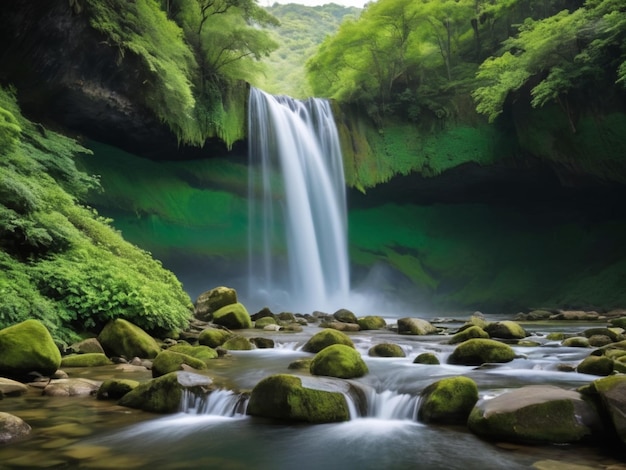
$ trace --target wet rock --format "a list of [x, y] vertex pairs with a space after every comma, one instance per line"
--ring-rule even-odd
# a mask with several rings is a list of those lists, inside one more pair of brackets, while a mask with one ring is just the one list
[[82, 378], [69, 378], [50, 381], [50, 382], [43, 390], [43, 395], [50, 396], [87, 396], [94, 395], [101, 385], [100, 381], [91, 380]]
[[599, 319], [599, 315], [597, 312], [575, 311], [559, 311], [559, 312], [551, 316], [550, 319], [555, 320], [566, 320], [593, 321]]
[[276, 323], [276, 317], [272, 311], [267, 307], [263, 307], [260, 311], [256, 313], [251, 315], [251, 319], [255, 322], [263, 318], [269, 317], [274, 319]]
[[183, 344], [178, 344], [167, 349], [172, 352], [182, 353], [195, 358], [201, 360], [207, 364], [214, 359], [218, 358], [218, 354], [216, 350], [207, 346], [203, 345], [198, 346], [194, 346]]
[[250, 342], [255, 346], [260, 349], [269, 349], [274, 348], [275, 345], [274, 340], [270, 339], [272, 338], [254, 337], [256, 338], [250, 338]]
[[142, 329], [128, 321], [118, 318], [108, 323], [99, 334], [98, 339], [108, 356], [122, 356], [127, 358], [138, 357], [151, 359], [157, 356], [161, 349], [155, 340]]
[[619, 327], [626, 330], [626, 316], [623, 317], [615, 318], [611, 319], [610, 322], [614, 327]]
[[267, 325], [262, 329], [265, 331], [269, 331], [274, 332], [279, 331], [283, 328], [282, 327], [276, 324], [269, 324], [271, 325]]
[[616, 431], [617, 435], [623, 444], [626, 444], [626, 376], [622, 375], [618, 375], [595, 380], [591, 385], [593, 392], [599, 396], [603, 407], [607, 412], [612, 424], [612, 428]]
[[311, 363], [310, 370], [311, 374], [341, 378], [347, 379], [360, 377], [368, 373], [368, 369], [359, 352], [352, 347], [341, 344], [334, 344], [323, 349], [315, 355]]
[[312, 361], [312, 359], [299, 359], [292, 362], [288, 365], [288, 369], [293, 370], [306, 370], [306, 371], [310, 370], [310, 365]]
[[349, 411], [345, 395], [340, 391], [335, 391], [324, 382], [307, 379], [285, 374], [281, 374], [268, 377], [260, 381], [252, 390], [247, 409], [248, 415], [291, 421], [300, 421], [312, 423], [326, 423], [344, 421], [349, 419]]
[[302, 332], [303, 330], [303, 326], [297, 323], [288, 323], [290, 324], [286, 324], [281, 327], [281, 330], [288, 332]]
[[3, 412], [0, 412], [0, 444], [6, 444], [28, 436], [31, 431], [31, 427], [20, 418], [11, 414]]
[[577, 371], [580, 373], [601, 376], [606, 376], [610, 375], [613, 371], [614, 366], [613, 364], [613, 360], [608, 357], [602, 356], [596, 356], [590, 355], [581, 362], [577, 367]]
[[62, 357], [61, 367], [95, 367], [99, 366], [110, 365], [114, 363], [102, 353], [87, 353], [83, 354], [75, 354]]
[[351, 323], [336, 321], [332, 321], [328, 322], [324, 321], [320, 326], [324, 328], [329, 328], [340, 331], [344, 331], [353, 332], [360, 331], [360, 326], [356, 323]]
[[468, 326], [477, 326], [483, 329], [488, 325], [488, 323], [485, 319], [483, 314], [480, 312], [474, 312], [465, 325]]
[[267, 317], [263, 317], [256, 320], [255, 321], [254, 327], [257, 329], [262, 329], [269, 325], [277, 325], [276, 321], [273, 317], [269, 316]]
[[97, 338], [89, 338], [74, 344], [70, 345], [70, 350], [74, 352], [79, 354], [96, 353], [100, 353], [104, 354], [104, 350], [101, 345]]
[[404, 351], [399, 345], [391, 343], [381, 343], [371, 347], [368, 351], [368, 355], [372, 357], [407, 357]]
[[326, 347], [335, 344], [342, 344], [354, 348], [354, 345], [351, 339], [345, 333], [332, 329], [325, 329], [312, 336], [302, 348], [303, 352], [317, 353]]
[[438, 365], [441, 363], [440, 362], [436, 355], [432, 353], [425, 352], [420, 354], [414, 359], [413, 363], [418, 364], [434, 365]]
[[398, 319], [397, 323], [398, 329], [398, 333], [402, 334], [419, 335], [423, 335], [436, 334], [437, 330], [432, 324], [425, 320], [416, 318], [409, 318], [407, 317]]
[[255, 349], [255, 347], [248, 338], [241, 336], [234, 336], [228, 340], [221, 346], [227, 350], [250, 350]]
[[282, 312], [278, 314], [278, 317], [279, 321], [288, 323], [292, 322], [296, 322], [296, 316], [291, 312]]
[[484, 329], [491, 338], [510, 339], [522, 339], [528, 336], [527, 332], [516, 322], [512, 321], [501, 321], [488, 324]]
[[575, 336], [573, 337], [566, 338], [561, 342], [562, 346], [567, 347], [587, 348], [590, 347], [588, 338], [580, 336]]
[[603, 335], [593, 335], [589, 337], [588, 342], [589, 340], [589, 345], [593, 347], [601, 347], [612, 343], [613, 342], [609, 336]]
[[611, 328], [600, 327], [598, 328], [594, 328], [586, 329], [583, 333], [584, 336], [588, 338], [599, 335], [609, 337], [611, 342], [616, 342], [621, 341], [625, 339], [622, 335]]
[[22, 383], [8, 378], [0, 377], [0, 397], [5, 396], [9, 397], [22, 395], [28, 391], [28, 387]]
[[601, 437], [603, 429], [599, 416], [594, 406], [584, 399], [580, 393], [546, 385], [531, 385], [508, 391], [492, 399], [479, 401], [470, 414], [468, 424], [470, 430], [479, 436], [500, 441], [540, 444], [565, 443], [572, 443]]
[[471, 326], [456, 333], [452, 336], [448, 342], [450, 344], [457, 344], [473, 338], [489, 338], [489, 334], [480, 327], [478, 326]]
[[386, 321], [382, 317], [378, 316], [366, 316], [357, 319], [357, 322], [361, 330], [373, 330], [384, 329], [386, 326]]
[[340, 322], [346, 323], [357, 324], [358, 322], [357, 318], [355, 314], [349, 310], [345, 309], [340, 309], [333, 313], [333, 318]]
[[136, 381], [127, 379], [107, 379], [102, 383], [97, 392], [96, 397], [100, 400], [104, 400], [108, 399], [113, 400], [117, 400], [136, 388], [140, 383]]
[[213, 313], [213, 322], [218, 325], [231, 329], [243, 329], [252, 328], [252, 322], [249, 314], [244, 305], [240, 303], [236, 303], [222, 307]]
[[198, 339], [198, 343], [201, 345], [205, 345], [212, 348], [216, 348], [220, 346], [226, 342], [234, 334], [227, 330], [214, 328], [207, 328], [200, 333]]
[[52, 374], [59, 368], [61, 361], [61, 355], [48, 330], [38, 320], [28, 320], [0, 330], [0, 375], [17, 378], [24, 377], [33, 371], [46, 375]]
[[156, 378], [178, 370], [182, 370], [182, 366], [186, 365], [199, 370], [206, 369], [207, 366], [205, 362], [188, 355], [168, 350], [165, 350], [158, 354], [156, 358], [154, 359], [152, 369], [152, 376]]
[[449, 357], [448, 361], [450, 364], [469, 365], [480, 365], [486, 363], [504, 363], [512, 361], [515, 357], [515, 353], [511, 347], [507, 345], [497, 341], [489, 339], [470, 339], [458, 345]]
[[194, 316], [198, 319], [204, 321], [209, 321], [213, 319], [214, 312], [226, 306], [238, 303], [236, 290], [228, 287], [220, 286], [200, 294], [196, 300], [194, 307]]
[[470, 413], [478, 400], [478, 389], [476, 384], [472, 379], [461, 376], [442, 379], [432, 384], [425, 388], [421, 395], [420, 407], [418, 413], [418, 418], [427, 423], [465, 424]]

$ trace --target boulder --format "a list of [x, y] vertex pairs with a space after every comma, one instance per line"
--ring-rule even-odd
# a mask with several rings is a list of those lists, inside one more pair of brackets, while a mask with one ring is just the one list
[[195, 369], [201, 370], [207, 367], [204, 361], [188, 355], [168, 350], [166, 350], [159, 353], [153, 362], [152, 369], [152, 376], [156, 378], [178, 370], [183, 370], [183, 364]]
[[258, 329], [262, 329], [269, 325], [277, 325], [276, 321], [273, 317], [269, 316], [265, 316], [267, 317], [262, 317], [256, 320], [255, 321], [254, 327]]
[[468, 326], [470, 327], [461, 330], [452, 336], [448, 342], [450, 344], [457, 344], [473, 338], [489, 338], [489, 334], [482, 329], [481, 327], [477, 326]]
[[249, 341], [255, 346], [260, 349], [270, 349], [275, 347], [275, 342], [271, 338], [257, 337], [253, 337], [255, 338], [250, 338]]
[[467, 322], [464, 324], [467, 326], [477, 326], [483, 329], [488, 325], [488, 323], [485, 319], [483, 314], [480, 312], [474, 312]]
[[124, 395], [118, 402], [119, 405], [138, 409], [145, 411], [159, 413], [173, 413], [180, 409], [182, 394], [185, 389], [200, 393], [205, 393], [205, 388], [212, 384], [212, 379], [205, 376], [188, 372], [179, 371], [170, 373], [143, 383]]
[[617, 434], [622, 443], [626, 444], [626, 375], [616, 375], [599, 379], [592, 382], [591, 387], [600, 398], [603, 407], [606, 411]]
[[340, 309], [333, 313], [333, 318], [339, 322], [357, 324], [358, 320], [355, 314], [349, 310], [345, 309]]
[[382, 317], [378, 316], [366, 316], [357, 319], [357, 322], [361, 330], [373, 330], [384, 329], [386, 326], [386, 321]]
[[213, 318], [213, 313], [222, 308], [229, 305], [238, 303], [236, 290], [231, 288], [220, 286], [200, 294], [194, 305], [194, 316], [203, 321], [211, 321]]
[[605, 356], [597, 356], [591, 355], [586, 358], [578, 365], [576, 370], [580, 373], [601, 376], [609, 376], [613, 371], [614, 366], [613, 363], [613, 359]]
[[308, 358], [304, 359], [298, 359], [292, 362], [288, 365], [288, 369], [293, 370], [304, 370], [309, 371], [310, 369], [310, 365], [313, 359], [311, 358]]
[[588, 338], [579, 336], [572, 337], [566, 338], [561, 342], [562, 346], [567, 347], [571, 347], [586, 348], [590, 346]]
[[468, 424], [470, 430], [481, 437], [502, 441], [537, 444], [572, 443], [599, 437], [603, 429], [599, 416], [594, 406], [583, 398], [580, 393], [547, 385], [531, 385], [508, 391], [492, 399], [479, 401], [469, 415]]
[[104, 354], [104, 350], [101, 345], [97, 338], [89, 338], [84, 340], [77, 343], [72, 344], [69, 349], [74, 352], [79, 354], [94, 353], [100, 353]]
[[510, 339], [522, 339], [529, 336], [520, 324], [516, 322], [507, 320], [498, 322], [490, 323], [484, 328], [491, 338]]
[[77, 396], [88, 396], [96, 394], [97, 391], [101, 385], [100, 381], [91, 380], [83, 378], [69, 378], [67, 379], [52, 380], [43, 390], [43, 395], [60, 397]]
[[618, 327], [622, 328], [626, 330], [626, 317], [622, 317], [618, 318], [611, 319], [610, 322], [614, 327]]
[[213, 322], [218, 325], [231, 329], [243, 329], [252, 328], [252, 322], [249, 314], [244, 305], [240, 303], [236, 303], [222, 307], [213, 313]]
[[398, 333], [402, 334], [419, 335], [423, 335], [436, 334], [437, 330], [432, 324], [425, 320], [416, 318], [411, 318], [407, 317], [398, 319], [397, 323], [398, 329]]
[[241, 336], [233, 336], [226, 341], [222, 346], [225, 350], [251, 350], [256, 348], [247, 337]]
[[5, 396], [18, 396], [23, 394], [28, 391], [28, 387], [22, 383], [17, 381], [6, 378], [0, 377], [0, 397]]
[[319, 382], [309, 379], [303, 384], [304, 378], [286, 374], [278, 374], [263, 379], [252, 390], [247, 409], [248, 415], [291, 421], [300, 421], [312, 423], [325, 423], [346, 421], [350, 418], [348, 405], [344, 394], [339, 391], [335, 391]]
[[421, 394], [420, 407], [418, 413], [418, 419], [427, 423], [465, 424], [470, 413], [478, 400], [478, 389], [476, 384], [472, 379], [461, 376], [442, 379], [426, 387]]
[[438, 365], [441, 363], [440, 362], [436, 355], [432, 353], [425, 352], [420, 354], [414, 359], [413, 363], [418, 364], [434, 365]]
[[198, 343], [212, 348], [216, 348], [226, 342], [234, 334], [226, 330], [214, 328], [208, 328], [201, 331], [198, 338]]
[[609, 336], [605, 335], [593, 335], [588, 338], [589, 345], [593, 347], [600, 347], [605, 346], [612, 343], [613, 342]]
[[617, 332], [613, 328], [599, 327], [594, 328], [590, 328], [583, 331], [583, 335], [588, 338], [595, 336], [601, 335], [602, 336], [606, 336], [610, 338], [610, 342], [616, 342], [621, 341], [625, 339], [623, 335]]
[[318, 332], [309, 339], [302, 348], [303, 352], [317, 353], [326, 347], [335, 344], [342, 344], [354, 348], [354, 344], [348, 335], [339, 331], [332, 329], [325, 329]]
[[31, 427], [20, 418], [11, 414], [3, 412], [0, 412], [0, 444], [6, 444], [27, 436], [31, 431]]
[[494, 340], [488, 339], [470, 339], [458, 345], [449, 357], [448, 363], [452, 364], [469, 365], [480, 365], [486, 363], [504, 363], [512, 361], [515, 357], [515, 352], [510, 346]]
[[178, 344], [169, 348], [168, 351], [180, 353], [193, 357], [197, 359], [201, 360], [207, 364], [212, 360], [218, 358], [218, 354], [216, 350], [208, 346], [202, 345], [198, 346], [194, 346], [182, 344]]
[[129, 359], [134, 357], [147, 358], [151, 359], [157, 356], [161, 350], [155, 339], [139, 327], [126, 320], [118, 318], [108, 323], [99, 334], [98, 339], [108, 356], [121, 356]]
[[139, 385], [138, 381], [127, 379], [107, 379], [102, 383], [97, 392], [97, 399], [102, 400], [111, 399], [116, 401], [134, 389]]
[[114, 364], [104, 353], [86, 353], [84, 354], [74, 354], [62, 357], [61, 367], [94, 367]]
[[359, 352], [352, 347], [341, 344], [335, 344], [325, 348], [318, 352], [311, 362], [310, 369], [311, 374], [316, 375], [321, 375], [347, 379], [361, 377], [367, 373], [368, 369]]
[[404, 351], [399, 345], [392, 343], [381, 343], [371, 347], [368, 351], [368, 355], [372, 357], [407, 357]]
[[31, 319], [0, 330], [0, 375], [17, 378], [24, 377], [31, 372], [37, 372], [44, 375], [51, 375], [59, 368], [61, 361], [61, 355], [49, 332], [43, 324], [36, 320]]
[[324, 328], [328, 328], [336, 330], [341, 331], [353, 332], [360, 331], [360, 326], [356, 323], [349, 323], [337, 321], [332, 321], [328, 322], [324, 321], [320, 326]]

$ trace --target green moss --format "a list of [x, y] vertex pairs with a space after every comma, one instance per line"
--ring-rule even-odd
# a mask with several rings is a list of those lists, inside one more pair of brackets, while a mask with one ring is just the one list
[[97, 394], [97, 398], [101, 400], [108, 399], [119, 399], [139, 385], [138, 381], [126, 379], [107, 379], [102, 384], [98, 390]]
[[477, 326], [470, 326], [470, 327], [458, 332], [451, 337], [448, 344], [457, 344], [473, 338], [489, 338], [489, 334], [481, 328]]
[[207, 363], [214, 359], [218, 357], [218, 353], [212, 348], [206, 345], [196, 346], [178, 344], [169, 348], [168, 351], [180, 353], [193, 357]]
[[387, 326], [385, 319], [379, 316], [364, 316], [366, 317], [361, 317], [357, 319], [358, 324], [361, 330], [374, 330], [383, 329]]
[[606, 376], [610, 375], [613, 371], [614, 366], [613, 364], [614, 362], [611, 358], [603, 356], [587, 356], [577, 367], [577, 371], [580, 373], [595, 375], [600, 376]]
[[368, 373], [368, 369], [359, 352], [352, 347], [341, 344], [334, 344], [326, 347], [316, 354], [310, 366], [310, 372], [314, 375], [321, 375], [347, 379], [360, 377]]
[[186, 365], [199, 370], [206, 369], [207, 365], [204, 361], [183, 353], [175, 352], [168, 350], [164, 350], [159, 353], [153, 361], [152, 372], [152, 377], [159, 377], [175, 371], [181, 370], [183, 365]]
[[117, 319], [108, 323], [100, 333], [98, 339], [105, 351], [111, 356], [123, 356], [129, 359], [134, 357], [147, 358], [153, 358], [157, 356], [161, 350], [158, 344], [153, 338], [140, 328], [132, 323], [122, 319]]
[[229, 350], [250, 350], [254, 349], [254, 346], [248, 338], [241, 336], [233, 336], [223, 343], [222, 348]]
[[92, 367], [108, 365], [113, 364], [104, 354], [100, 353], [87, 353], [83, 354], [75, 354], [62, 357], [61, 367]]
[[61, 355], [48, 330], [39, 321], [31, 319], [0, 330], [0, 374], [12, 377], [20, 377], [34, 371], [47, 375], [54, 373], [58, 368], [61, 362]]
[[220, 346], [230, 338], [234, 335], [226, 330], [219, 329], [213, 328], [209, 328], [204, 330], [199, 334], [198, 341], [200, 345], [204, 345], [212, 348], [216, 348]]
[[239, 303], [234, 303], [236, 304], [227, 305], [219, 309], [213, 313], [213, 322], [230, 329], [243, 329], [252, 328], [252, 322], [249, 313], [243, 304]]
[[440, 364], [440, 362], [436, 355], [432, 353], [421, 353], [414, 359], [413, 363], [417, 364], [438, 365]]
[[354, 348], [354, 344], [348, 335], [339, 331], [333, 329], [327, 328], [313, 335], [302, 348], [303, 351], [313, 353], [317, 353], [328, 346], [336, 344], [342, 344]]
[[449, 357], [448, 362], [451, 364], [474, 365], [480, 365], [486, 363], [504, 363], [512, 361], [515, 357], [515, 352], [510, 346], [490, 339], [470, 339], [459, 344]]
[[123, 406], [140, 409], [151, 412], [162, 413], [171, 413], [177, 411], [180, 406], [182, 394], [182, 388], [178, 381], [177, 371], [171, 373], [141, 384], [123, 396], [118, 403]]
[[452, 423], [465, 424], [470, 413], [478, 400], [478, 389], [476, 384], [472, 379], [461, 376], [443, 379], [428, 386], [421, 394], [422, 399], [418, 414], [419, 419], [425, 422]]
[[403, 349], [399, 345], [391, 343], [382, 343], [371, 347], [368, 351], [368, 355], [374, 357], [405, 357], [406, 355]]

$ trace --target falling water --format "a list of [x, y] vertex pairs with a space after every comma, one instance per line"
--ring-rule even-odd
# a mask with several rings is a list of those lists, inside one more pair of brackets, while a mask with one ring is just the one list
[[249, 181], [250, 207], [249, 211], [250, 297], [267, 306], [299, 311], [332, 310], [343, 306], [349, 291], [349, 273], [347, 247], [346, 203], [343, 166], [337, 131], [329, 102], [321, 99], [296, 100], [285, 96], [273, 96], [252, 87], [250, 92], [248, 116], [250, 172]]

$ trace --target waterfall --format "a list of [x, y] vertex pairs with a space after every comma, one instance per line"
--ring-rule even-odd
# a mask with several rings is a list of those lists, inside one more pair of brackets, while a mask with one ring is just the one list
[[344, 306], [349, 290], [346, 201], [343, 166], [337, 131], [329, 102], [321, 99], [296, 100], [285, 96], [273, 96], [251, 87], [248, 114], [250, 172], [249, 177], [249, 244], [250, 282], [249, 297], [262, 305], [298, 311], [331, 310]]
[[241, 394], [232, 391], [219, 389], [207, 394], [197, 394], [184, 388], [181, 400], [181, 411], [186, 414], [211, 415], [226, 417], [244, 417], [247, 404], [248, 396]]

